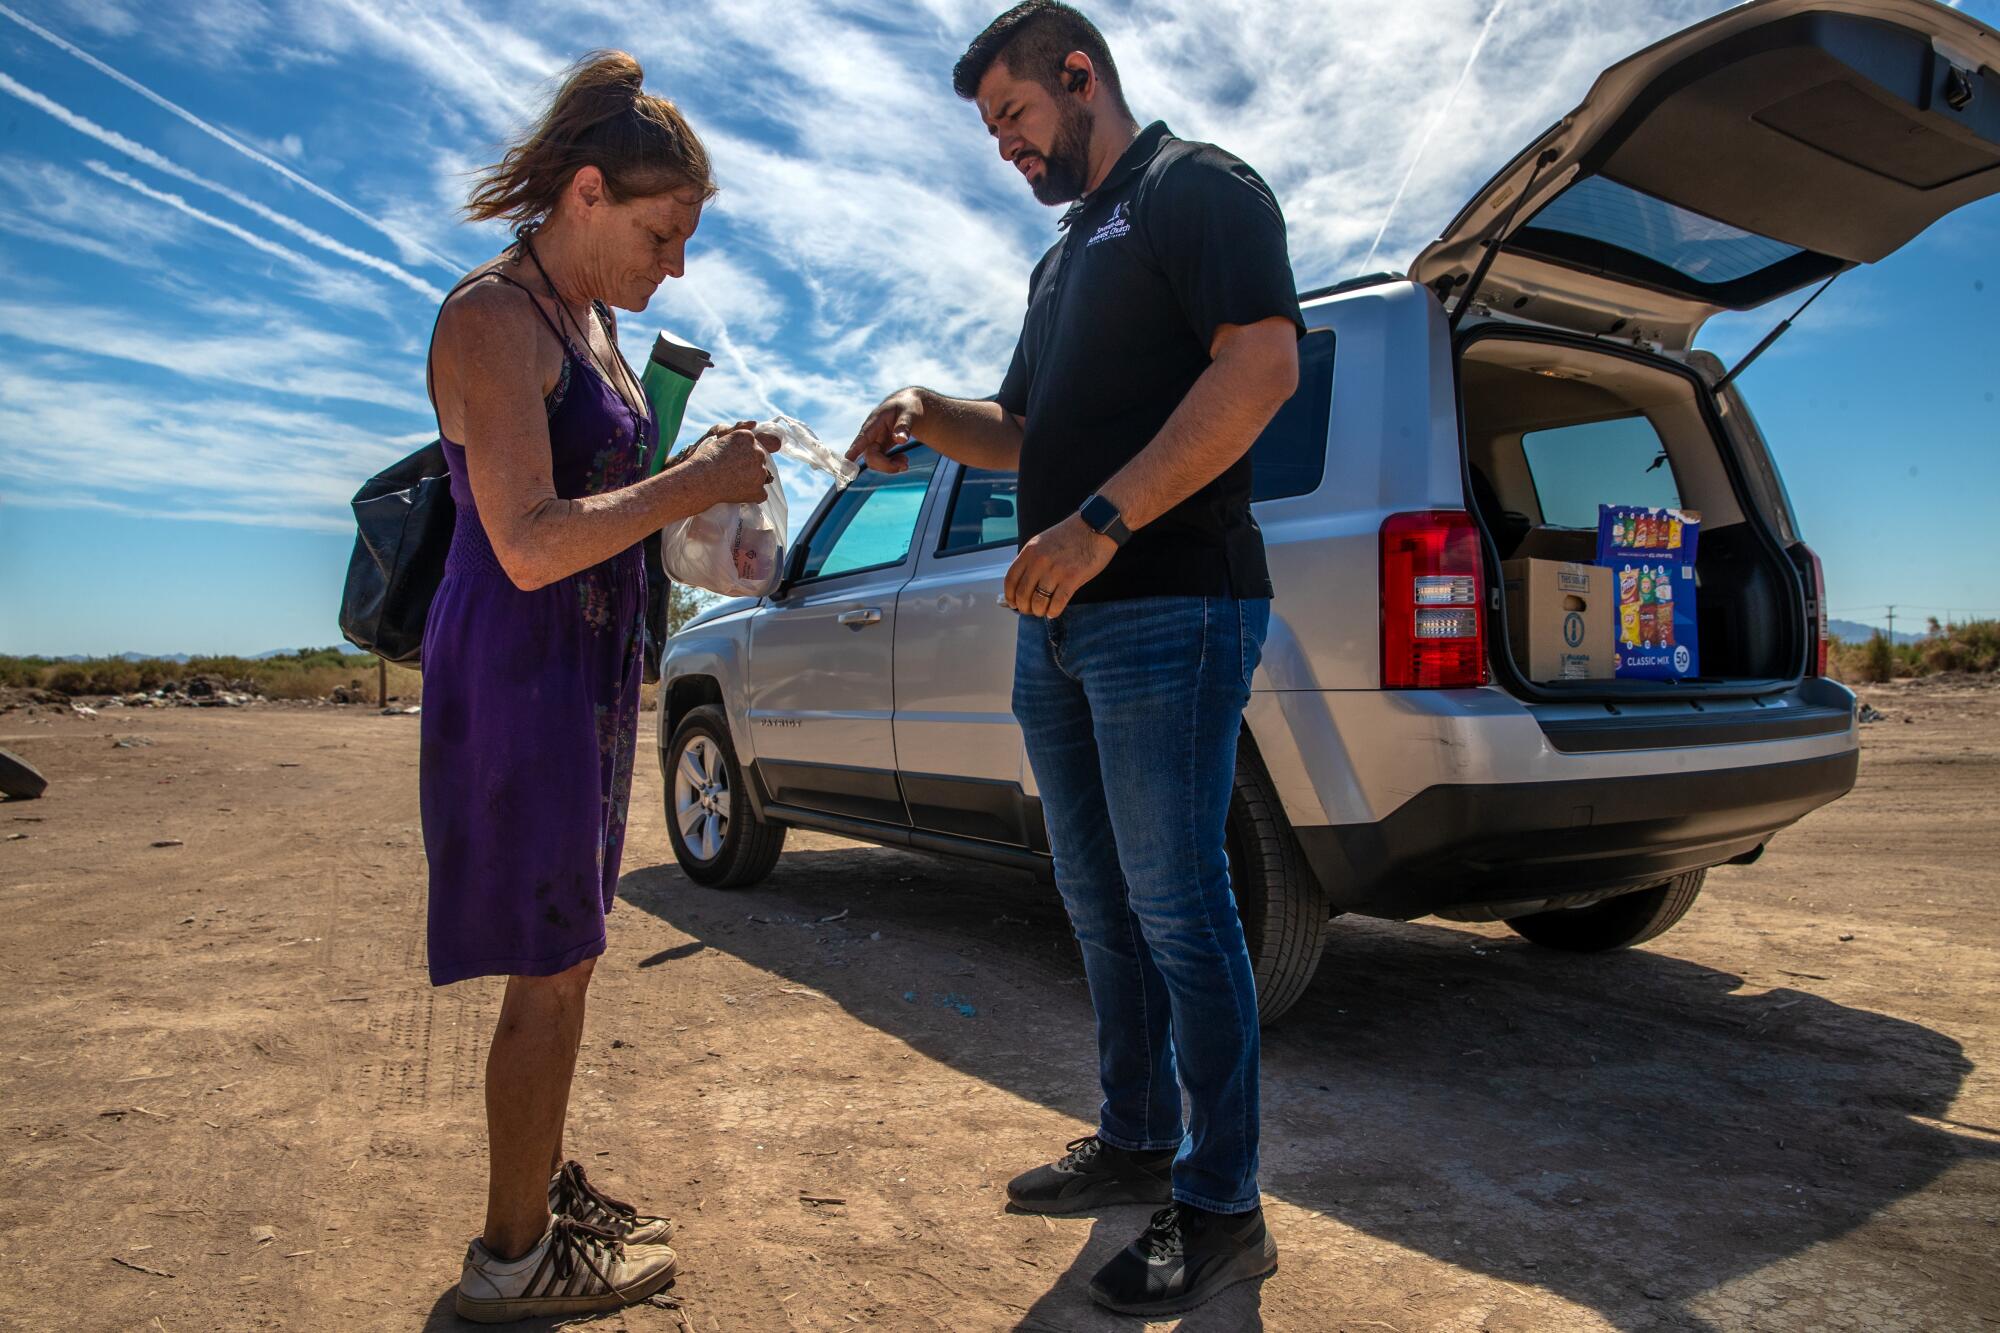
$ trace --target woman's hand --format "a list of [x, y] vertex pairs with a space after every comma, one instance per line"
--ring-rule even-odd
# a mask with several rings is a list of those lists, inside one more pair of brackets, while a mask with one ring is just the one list
[[662, 467], [662, 471], [673, 469], [688, 461], [702, 445], [712, 438], [728, 434], [733, 431], [753, 429], [755, 423], [747, 421], [740, 421], [733, 424], [719, 423], [711, 426], [696, 439], [677, 453], [669, 457]]
[[688, 483], [706, 500], [702, 508], [722, 503], [761, 503], [773, 478], [770, 456], [783, 442], [773, 433], [755, 431], [753, 422], [746, 422], [714, 426], [667, 466], [681, 470]]

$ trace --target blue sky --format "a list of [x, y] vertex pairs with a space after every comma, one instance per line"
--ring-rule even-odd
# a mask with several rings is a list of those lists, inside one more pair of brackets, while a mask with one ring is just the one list
[[[505, 242], [499, 230], [455, 223], [467, 178], [535, 109], [563, 64], [593, 45], [629, 48], [706, 137], [724, 187], [691, 246], [689, 278], [666, 284], [646, 315], [624, 321], [634, 362], [662, 326], [718, 352], [689, 412], [691, 422], [791, 413], [843, 443], [878, 394], [912, 380], [974, 395], [994, 388], [1017, 329], [1028, 269], [1056, 231], [947, 85], [950, 63], [1000, 0], [830, 0], [826, 3], [467, 3], [463, 0], [0, 0], [0, 652], [251, 651], [338, 641], [335, 610], [352, 534], [345, 501], [362, 478], [432, 435], [421, 354], [440, 291]], [[1088, 6], [1113, 43], [1136, 113], [1231, 148], [1264, 172], [1286, 208], [1301, 286], [1406, 263], [1518, 145], [1579, 101], [1602, 66], [1724, 6], [1709, 0], [1148, 0]], [[1886, 263], [1849, 274], [1743, 380], [1828, 574], [1835, 614], [1879, 622], [1881, 606], [2000, 613], [1993, 497], [2000, 494], [1999, 201], [1950, 217]], [[1703, 342], [1731, 360], [1783, 311], [1715, 322]], [[1967, 0], [1966, 11], [2000, 21], [2000, 0]]]

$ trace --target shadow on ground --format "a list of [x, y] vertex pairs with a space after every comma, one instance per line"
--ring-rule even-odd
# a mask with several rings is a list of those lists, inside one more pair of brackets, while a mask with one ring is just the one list
[[[1687, 1304], [1703, 1293], [1848, 1231], [1968, 1156], [2000, 1157], [1993, 1149], [1913, 1122], [1909, 1116], [1945, 1117], [1971, 1065], [1954, 1041], [1911, 1023], [1790, 990], [1745, 994], [1739, 977], [1654, 952], [1569, 957], [1448, 927], [1341, 919], [1314, 985], [1300, 1004], [1265, 1033], [1263, 1188], [1270, 1195], [1449, 1263], [1544, 1289], [1596, 1309], [1618, 1328], [1709, 1327]], [[823, 992], [857, 1018], [968, 1074], [1092, 1124], [1097, 1101], [1091, 1015], [1074, 944], [1054, 889], [1023, 874], [887, 849], [792, 850], [755, 891], [701, 890], [668, 864], [627, 873], [620, 894], [703, 944]], [[1145, 1223], [1140, 1209], [1098, 1221], [1083, 1254], [1019, 1327], [1070, 1327], [1090, 1274]], [[1254, 1285], [1185, 1320], [1186, 1330], [1261, 1328]]]

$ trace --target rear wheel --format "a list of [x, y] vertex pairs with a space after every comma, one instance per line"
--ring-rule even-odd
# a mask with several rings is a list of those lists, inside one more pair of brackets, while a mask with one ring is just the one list
[[745, 779], [731, 745], [726, 717], [719, 707], [706, 705], [693, 709], [677, 726], [666, 753], [666, 818], [672, 846], [679, 866], [694, 882], [713, 888], [737, 888], [757, 883], [768, 876], [782, 851], [787, 826], [760, 819], [751, 808]]
[[1328, 919], [1324, 890], [1305, 862], [1264, 767], [1247, 740], [1240, 744], [1226, 834], [1230, 874], [1256, 982], [1260, 1023], [1271, 1023], [1297, 1002], [1316, 973]]
[[1677, 923], [1692, 906], [1705, 880], [1705, 869], [1682, 874], [1660, 885], [1580, 907], [1541, 912], [1507, 920], [1514, 932], [1540, 946], [1574, 952], [1600, 952], [1629, 948], [1655, 938]]

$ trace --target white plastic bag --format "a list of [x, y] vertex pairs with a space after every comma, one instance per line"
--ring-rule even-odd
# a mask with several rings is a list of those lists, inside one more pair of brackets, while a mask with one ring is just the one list
[[[666, 525], [662, 531], [661, 558], [666, 574], [676, 581], [728, 596], [762, 597], [776, 589], [786, 563], [788, 503], [775, 463], [762, 503], [723, 503], [689, 518]], [[783, 442], [778, 453], [813, 468], [845, 486], [858, 473], [858, 466], [826, 447], [803, 422], [781, 415], [757, 425], [757, 431], [777, 434]]]

